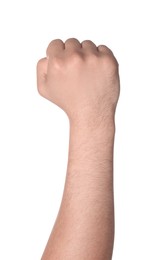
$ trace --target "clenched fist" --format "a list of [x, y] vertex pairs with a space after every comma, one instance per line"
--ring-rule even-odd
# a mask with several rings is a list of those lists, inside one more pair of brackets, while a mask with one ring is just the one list
[[114, 211], [113, 188], [113, 150], [115, 129], [114, 118], [115, 110], [119, 95], [119, 83], [118, 64], [111, 50], [103, 45], [97, 47], [92, 41], [86, 40], [81, 43], [76, 39], [69, 39], [64, 43], [60, 40], [53, 40], [49, 45], [47, 49], [47, 57], [40, 60], [37, 66], [37, 81], [39, 93], [44, 97], [54, 103], [65, 111], [69, 119], [70, 125], [69, 148], [66, 181], [61, 206], [54, 226], [41, 260], [72, 259], [78, 260], [83, 259], [89, 260], [102, 259], [111, 260], [113, 247], [114, 233]]
[[59, 39], [53, 40], [49, 45], [47, 49], [47, 58], [40, 59], [37, 65], [37, 84], [39, 93], [45, 98], [49, 100], [64, 110], [69, 118], [70, 122], [76, 123], [81, 122], [91, 123], [108, 119], [114, 119], [115, 110], [119, 95], [119, 83], [118, 64], [111, 50], [104, 45], [96, 46], [92, 41], [86, 40], [81, 43], [76, 39], [72, 38], [65, 41], [65, 43]]

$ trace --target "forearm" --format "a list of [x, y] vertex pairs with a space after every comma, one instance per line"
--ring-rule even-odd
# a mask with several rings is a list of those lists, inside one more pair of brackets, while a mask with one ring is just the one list
[[111, 50], [104, 45], [96, 46], [91, 40], [86, 40], [81, 43], [76, 39], [69, 39], [64, 42], [59, 39], [51, 41], [47, 49], [47, 55], [48, 59], [42, 59], [38, 62], [37, 69], [38, 76], [37, 78], [38, 90], [41, 95], [55, 104], [64, 110], [69, 118], [70, 126], [70, 135], [68, 165], [64, 191], [60, 209], [58, 215], [43, 256], [41, 260], [111, 260], [114, 236], [114, 214], [113, 191], [113, 163], [114, 125], [114, 116], [119, 96], [120, 86], [118, 70], [118, 63]]
[[115, 131], [113, 122], [105, 122], [100, 125], [92, 128], [84, 125], [80, 127], [71, 124], [70, 131], [69, 154], [66, 179], [63, 197], [58, 216], [43, 256], [42, 260], [73, 260], [71, 259], [80, 260], [110, 260], [112, 256], [113, 243], [114, 237], [114, 214], [113, 191], [113, 153], [114, 135]]

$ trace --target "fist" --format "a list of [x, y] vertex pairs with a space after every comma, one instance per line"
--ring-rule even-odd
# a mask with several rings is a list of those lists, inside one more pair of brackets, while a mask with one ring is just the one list
[[37, 84], [40, 95], [52, 102], [64, 110], [71, 122], [79, 121], [86, 122], [90, 120], [94, 120], [101, 119], [99, 120], [113, 119], [119, 95], [119, 84], [118, 63], [111, 50], [104, 45], [100, 45], [97, 47], [92, 41], [86, 40], [81, 43], [76, 39], [72, 38], [65, 41], [65, 43], [59, 39], [53, 40], [49, 45], [47, 49], [47, 58], [40, 59], [37, 65]]

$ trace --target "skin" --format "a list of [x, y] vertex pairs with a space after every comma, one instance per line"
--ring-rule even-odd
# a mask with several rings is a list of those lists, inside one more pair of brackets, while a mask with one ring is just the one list
[[41, 260], [111, 260], [114, 240], [114, 207], [113, 184], [113, 154], [115, 130], [115, 119], [114, 121], [116, 106], [118, 101], [120, 88], [118, 68], [118, 63], [111, 50], [104, 45], [96, 46], [92, 41], [86, 40], [81, 43], [76, 39], [72, 38], [64, 42], [59, 39], [53, 40], [49, 45], [47, 49], [47, 57], [40, 60], [37, 65], [37, 83], [39, 94], [64, 110], [68, 117], [70, 126], [69, 143], [69, 149], [67, 171], [63, 195], [59, 211], [53, 228]]

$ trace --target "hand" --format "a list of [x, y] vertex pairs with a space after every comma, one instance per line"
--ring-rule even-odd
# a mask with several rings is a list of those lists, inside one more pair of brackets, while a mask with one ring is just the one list
[[111, 50], [102, 45], [97, 48], [93, 42], [89, 41], [85, 41], [81, 43], [75, 39], [69, 39], [64, 43], [60, 40], [55, 40], [50, 43], [47, 49], [47, 58], [42, 59], [38, 62], [37, 69], [37, 81], [39, 93], [44, 97], [62, 108], [68, 116], [70, 123], [70, 129], [67, 171], [65, 186], [62, 201], [58, 215], [43, 255], [42, 260], [67, 259], [95, 259], [111, 259], [112, 255], [114, 236], [114, 211], [113, 188], [113, 150], [115, 129], [114, 126], [114, 116], [119, 94], [119, 85], [118, 64]]
[[41, 95], [55, 104], [64, 110], [68, 116], [71, 122], [94, 122], [100, 120], [113, 119], [119, 95], [119, 85], [118, 64], [113, 54], [110, 49], [103, 45], [97, 47], [92, 41], [86, 40], [81, 43], [76, 39], [67, 39], [65, 43], [58, 39], [51, 42], [47, 49], [47, 58], [40, 59], [37, 65], [37, 80], [38, 90]]

